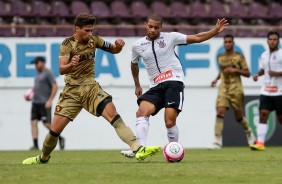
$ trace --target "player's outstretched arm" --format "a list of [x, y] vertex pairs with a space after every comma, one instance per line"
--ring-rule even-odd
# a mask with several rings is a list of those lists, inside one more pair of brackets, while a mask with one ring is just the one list
[[225, 18], [221, 19], [218, 19], [216, 24], [214, 28], [206, 32], [202, 32], [197, 34], [192, 35], [188, 35], [186, 39], [186, 43], [188, 44], [195, 43], [199, 43], [207, 40], [211, 38], [219, 33], [223, 31], [227, 28], [229, 24]]

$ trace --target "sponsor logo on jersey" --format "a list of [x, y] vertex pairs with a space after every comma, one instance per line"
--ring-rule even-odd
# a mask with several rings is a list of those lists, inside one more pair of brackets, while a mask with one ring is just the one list
[[264, 90], [267, 92], [272, 93], [278, 92], [278, 86], [265, 86]]
[[146, 43], [141, 43], [141, 46], [147, 45], [151, 42], [144, 42]]
[[165, 72], [163, 72], [159, 74], [154, 78], [154, 82], [157, 83], [161, 82], [169, 78], [173, 77], [172, 72], [173, 71], [169, 70]]

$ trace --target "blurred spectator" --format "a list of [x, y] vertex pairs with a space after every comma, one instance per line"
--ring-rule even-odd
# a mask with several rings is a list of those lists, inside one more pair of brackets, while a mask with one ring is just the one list
[[[39, 149], [38, 144], [38, 127], [37, 125], [38, 121], [42, 121], [45, 127], [50, 130], [51, 124], [51, 111], [52, 101], [56, 94], [58, 88], [56, 83], [54, 74], [45, 66], [45, 58], [41, 56], [37, 57], [31, 62], [35, 64], [35, 67], [38, 73], [37, 74], [35, 78], [34, 85], [34, 93], [32, 98], [31, 121], [31, 127], [33, 142], [33, 147], [31, 147], [31, 150], [37, 150]], [[59, 143], [60, 149], [64, 149], [65, 144], [65, 141], [63, 137], [59, 137]]]

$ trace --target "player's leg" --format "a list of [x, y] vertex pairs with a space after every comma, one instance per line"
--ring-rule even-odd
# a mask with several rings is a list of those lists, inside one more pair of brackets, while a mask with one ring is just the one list
[[221, 149], [222, 145], [222, 133], [224, 125], [224, 116], [226, 111], [229, 106], [229, 97], [226, 93], [224, 89], [219, 88], [218, 91], [218, 93], [216, 101], [216, 116], [214, 128], [214, 141], [212, 147], [214, 149]]
[[78, 101], [71, 97], [72, 93], [71, 94], [72, 90], [68, 90], [68, 94], [66, 96], [64, 92], [62, 92], [56, 106], [55, 115], [51, 124], [51, 127], [49, 132], [46, 136], [44, 141], [42, 150], [42, 154], [38, 156], [29, 158], [24, 160], [22, 164], [36, 164], [47, 163], [49, 160], [51, 153], [55, 148], [57, 144], [59, 137], [61, 133], [69, 122], [73, 120], [78, 115], [82, 108], [81, 104]]
[[103, 103], [107, 103], [102, 111], [102, 116], [114, 127], [116, 132], [120, 139], [128, 145], [130, 146], [136, 159], [141, 160], [145, 159], [148, 155], [153, 155], [161, 150], [160, 146], [148, 146], [144, 147], [140, 145], [137, 141], [135, 136], [132, 131], [123, 121], [119, 114], [118, 114], [114, 105], [112, 102], [104, 102], [105, 100], [101, 102], [101, 103], [103, 107]]
[[220, 149], [222, 146], [222, 133], [224, 125], [224, 116], [227, 109], [228, 108], [223, 106], [220, 106], [216, 107], [216, 117], [214, 129], [214, 137], [215, 135], [213, 146], [214, 149]]
[[70, 119], [64, 116], [56, 115], [55, 115], [52, 123], [51, 124], [51, 128], [48, 134], [46, 136], [43, 145], [41, 158], [42, 160], [46, 160], [49, 159], [51, 153], [55, 148], [57, 144], [59, 137], [61, 133], [69, 122], [70, 122]]
[[241, 109], [236, 109], [232, 108], [234, 109], [234, 114], [237, 121], [242, 127], [244, 129], [246, 136], [248, 144], [249, 145], [250, 145], [254, 144], [255, 140], [255, 135], [254, 137], [253, 131], [249, 125], [247, 120], [246, 117], [243, 116], [243, 110]]
[[38, 144], [38, 128], [37, 123], [38, 125], [38, 120], [34, 119], [35, 120], [31, 120], [31, 127], [33, 142], [33, 148], [32, 146], [30, 150], [37, 150], [39, 149]]
[[139, 106], [139, 107], [136, 113], [136, 134], [138, 142], [142, 145], [146, 145], [147, 137], [149, 129], [149, 117], [152, 115], [156, 115], [159, 111], [160, 109], [164, 107], [164, 98], [163, 85], [158, 85], [158, 86], [151, 88], [141, 96], [138, 98], [137, 102]]
[[[101, 115], [113, 126], [117, 134], [123, 142], [124, 142], [129, 145], [133, 152], [132, 153], [134, 157], [138, 160], [142, 160], [146, 158], [147, 156], [156, 154], [156, 153], [160, 151], [161, 147], [159, 146], [148, 146], [144, 147], [140, 145], [137, 141], [135, 136], [129, 127], [127, 127], [120, 116], [117, 112], [115, 107], [109, 94], [102, 90], [103, 89], [99, 86], [93, 86], [89, 93], [87, 98], [90, 98], [87, 100], [90, 104], [84, 103], [83, 106], [84, 108], [94, 115], [98, 116]], [[92, 98], [95, 98], [92, 100], [88, 100]]]
[[137, 143], [136, 138], [130, 128], [126, 126], [120, 115], [118, 114], [114, 105], [111, 99], [112, 98], [107, 98], [101, 102], [100, 103], [97, 109], [97, 112], [102, 112], [101, 114], [114, 128], [117, 134], [121, 140], [130, 146], [133, 150], [137, 150], [139, 148], [139, 144]]
[[[151, 114], [155, 112], [155, 106], [151, 103], [148, 101], [145, 100], [141, 101], [138, 109], [136, 113], [136, 134], [139, 144], [145, 146], [149, 129], [149, 117]], [[135, 153], [131, 150], [124, 150], [120, 153], [124, 156], [128, 158], [135, 158]]]
[[70, 119], [66, 117], [58, 115], [55, 115], [53, 121], [51, 125], [51, 128], [49, 132], [46, 136], [44, 141], [42, 150], [42, 154], [38, 156], [29, 158], [24, 160], [23, 163], [24, 164], [41, 164], [46, 163], [49, 161], [51, 153], [55, 148], [57, 144], [58, 140], [58, 138], [60, 134], [68, 123], [69, 123]]
[[33, 142], [33, 146], [29, 149], [32, 150], [37, 150], [39, 149], [38, 144], [38, 120], [40, 120], [40, 116], [39, 109], [38, 105], [37, 105], [33, 103], [32, 102], [31, 117], [31, 130]]
[[165, 108], [165, 123], [167, 130], [167, 137], [169, 142], [178, 142], [179, 138], [179, 132], [178, 128], [176, 124], [176, 120], [179, 113], [176, 109], [172, 108]]
[[282, 124], [282, 95], [273, 97], [274, 99], [275, 106], [277, 118], [279, 123]]
[[136, 113], [136, 134], [138, 142], [142, 145], [146, 145], [147, 137], [149, 129], [149, 118], [156, 110], [155, 105], [150, 102], [146, 100], [142, 100]]
[[266, 109], [260, 109], [259, 113], [260, 115], [260, 122], [257, 126], [257, 138], [256, 143], [250, 146], [251, 149], [254, 150], [263, 150], [265, 149], [264, 142], [265, 144], [265, 139], [267, 132], [267, 120], [271, 111], [270, 111]]
[[[98, 84], [99, 83], [95, 83], [95, 84], [87, 86], [83, 89], [88, 91], [86, 96], [85, 94], [82, 100], [83, 102], [82, 107], [92, 114], [96, 116], [98, 116], [102, 115], [114, 128], [117, 134], [122, 141], [129, 145], [134, 152], [136, 152], [135, 157], [136, 159], [141, 160], [145, 159], [147, 156], [152, 155], [160, 151], [160, 146], [142, 147], [137, 141], [135, 136], [129, 127], [127, 127], [120, 116], [117, 112], [112, 100], [111, 96], [102, 89]], [[91, 89], [86, 89], [89, 88]]]
[[255, 138], [252, 130], [247, 120], [244, 116], [243, 112], [244, 106], [244, 95], [242, 91], [239, 91], [231, 96], [229, 100], [230, 100], [231, 105], [233, 109], [234, 115], [237, 122], [241, 125], [245, 132], [248, 144], [250, 145], [254, 144], [255, 140]]
[[[43, 122], [44, 126], [48, 129], [50, 130], [51, 128], [52, 115], [51, 114], [51, 108], [45, 108], [46, 118], [45, 122], [44, 120]], [[59, 146], [61, 150], [63, 150], [65, 146], [65, 140], [60, 134], [59, 139]]]
[[165, 93], [164, 97], [165, 101], [165, 116], [164, 114], [166, 129], [167, 127], [167, 137], [169, 142], [178, 142], [179, 136], [179, 132], [178, 128], [176, 124], [176, 120], [178, 115], [182, 110], [184, 98], [184, 85], [182, 82], [176, 81], [168, 81], [164, 83]]
[[265, 150], [265, 146], [264, 146], [266, 134], [267, 134], [267, 120], [269, 116], [271, 111], [275, 109], [275, 107], [272, 100], [270, 96], [261, 95], [260, 98], [260, 102], [259, 111], [260, 121], [258, 125], [257, 126], [257, 139], [255, 144], [250, 146], [251, 149], [254, 150]]

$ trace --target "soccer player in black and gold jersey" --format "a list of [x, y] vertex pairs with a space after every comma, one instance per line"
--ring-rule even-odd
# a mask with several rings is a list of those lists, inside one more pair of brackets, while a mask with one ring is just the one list
[[243, 101], [244, 99], [243, 88], [241, 80], [241, 76], [250, 77], [250, 73], [247, 64], [243, 55], [239, 53], [234, 51], [234, 37], [231, 35], [224, 36], [224, 41], [225, 53], [218, 55], [218, 62], [220, 69], [219, 73], [215, 80], [212, 80], [211, 87], [215, 87], [216, 83], [220, 78], [221, 82], [218, 89], [218, 93], [216, 103], [216, 113], [217, 113], [215, 125], [215, 141], [213, 145], [213, 149], [220, 149], [222, 146], [222, 133], [224, 121], [224, 115], [230, 104], [232, 106], [236, 120], [242, 126], [245, 131], [249, 145], [255, 141], [251, 128], [250, 128], [246, 119], [243, 115]]
[[70, 121], [74, 120], [75, 118], [83, 108], [95, 116], [102, 116], [113, 126], [120, 139], [131, 147], [131, 148], [136, 154], [135, 159], [141, 160], [160, 151], [160, 146], [148, 146], [144, 147], [139, 144], [130, 128], [127, 127], [117, 112], [115, 107], [112, 101], [112, 97], [102, 89], [98, 83], [94, 78], [95, 74], [93, 69], [95, 65], [95, 60], [94, 60], [96, 48], [115, 54], [120, 52], [125, 43], [122, 39], [117, 39], [114, 45], [105, 41], [100, 37], [93, 34], [94, 26], [96, 22], [95, 17], [89, 14], [81, 13], [75, 18], [75, 32], [73, 36], [65, 39], [62, 43], [60, 48], [59, 65], [59, 70], [61, 75], [65, 75], [65, 86], [63, 91], [60, 96], [56, 106], [55, 115], [52, 123], [51, 124], [51, 128], [44, 141], [41, 155], [23, 160], [23, 164], [40, 164], [48, 162], [52, 151], [54, 150], [58, 141], [58, 137]]

